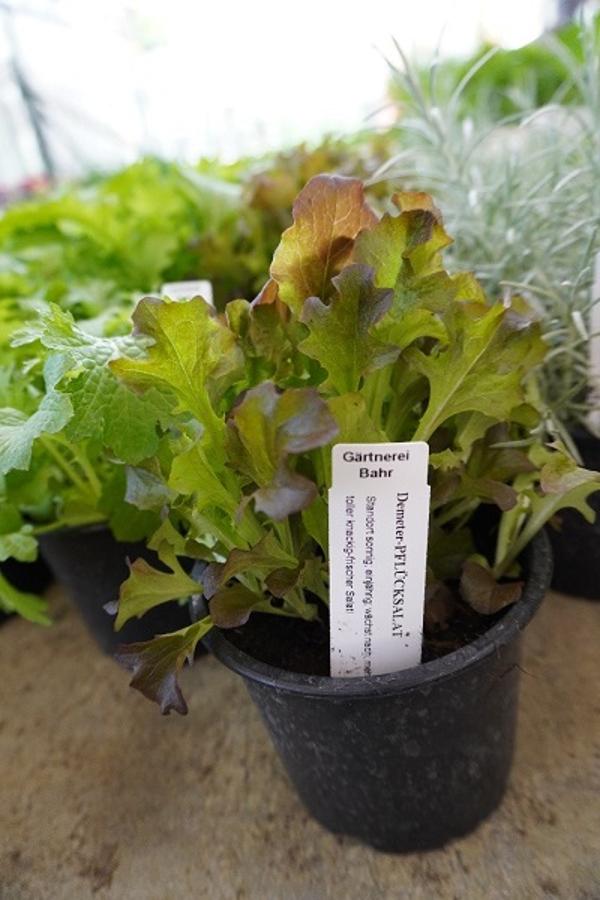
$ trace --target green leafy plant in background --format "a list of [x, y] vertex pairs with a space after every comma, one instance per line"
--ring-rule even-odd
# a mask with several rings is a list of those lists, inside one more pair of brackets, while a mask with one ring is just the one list
[[[383, 157], [371, 151], [371, 139], [361, 135], [348, 142], [327, 140], [317, 148], [297, 147], [287, 153], [226, 167], [206, 160], [194, 168], [147, 159], [113, 175], [92, 177], [86, 183], [10, 208], [0, 219], [0, 497], [8, 512], [0, 527], [4, 536], [0, 560], [32, 561], [37, 553], [37, 535], [51, 529], [106, 523], [117, 539], [133, 541], [146, 536], [156, 527], [156, 514], [150, 510], [138, 511], [126, 500], [136, 484], [134, 474], [129, 485], [123, 463], [133, 465], [157, 451], [155, 423], [163, 398], [150, 394], [141, 399], [120, 385], [105, 364], [126, 331], [134, 301], [145, 292], [159, 291], [163, 281], [201, 277], [211, 279], [218, 307], [232, 297], [251, 295], [260, 286], [282, 227], [290, 221], [292, 199], [306, 177], [324, 165], [376, 169]], [[38, 620], [41, 601], [22, 596], [2, 577], [0, 584], [0, 607]], [[106, 341], [107, 336], [117, 336], [115, 344]]]
[[401, 183], [416, 184], [434, 192], [443, 206], [450, 227], [458, 236], [447, 257], [450, 270], [473, 269], [492, 299], [522, 293], [538, 313], [550, 348], [539, 384], [561, 438], [570, 444], [570, 434], [576, 425], [590, 426], [589, 415], [596, 401], [590, 395], [589, 342], [596, 329], [592, 321], [594, 263], [600, 248], [600, 92], [598, 27], [583, 29], [570, 25], [568, 34], [577, 33], [577, 47], [571, 52], [569, 44], [546, 37], [547, 50], [567, 74], [563, 90], [576, 93], [575, 106], [551, 106], [492, 122], [488, 100], [472, 105], [466, 101], [471, 85], [483, 76], [493, 59], [452, 81], [439, 80], [433, 69], [427, 91], [407, 59], [395, 73], [405, 96], [405, 108], [397, 130], [401, 151], [385, 168], [386, 176], [395, 175]]
[[[583, 66], [586, 58], [589, 36], [578, 22], [570, 22], [553, 32], [551, 40], [546, 35], [518, 49], [505, 50], [488, 43], [484, 44], [468, 59], [446, 59], [434, 65], [434, 76], [430, 67], [413, 66], [413, 75], [418, 82], [423, 95], [433, 102], [440, 89], [450, 96], [458, 84], [463, 85], [458, 98], [462, 115], [478, 117], [484, 109], [487, 118], [502, 119], [543, 106], [556, 103], [574, 105], [584, 104], [586, 92], [572, 77], [572, 64]], [[390, 85], [390, 94], [400, 107], [400, 111], [413, 109], [414, 91], [401, 79], [394, 78]], [[600, 33], [600, 16], [596, 16], [588, 27], [591, 32]], [[435, 87], [430, 95], [433, 80]]]
[[[548, 351], [538, 324], [525, 302], [489, 304], [477, 280], [468, 273], [448, 274], [441, 255], [450, 242], [436, 208], [425, 194], [399, 193], [392, 198], [395, 211], [380, 218], [367, 203], [360, 180], [320, 175], [312, 179], [295, 201], [293, 225], [284, 233], [272, 260], [270, 280], [255, 301], [235, 300], [219, 315], [199, 297], [187, 302], [142, 299], [134, 315], [136, 337], [125, 343], [115, 342], [109, 370], [141, 400], [162, 396], [167, 411], [156, 417], [160, 451], [136, 463], [135, 503], [160, 514], [162, 522], [150, 542], [169, 571], [157, 571], [143, 561], [134, 561], [119, 601], [117, 626], [159, 604], [202, 592], [209, 602], [209, 615], [185, 629], [122, 649], [119, 660], [134, 673], [132, 684], [160, 705], [163, 712], [186, 710], [176, 674], [210, 627], [239, 627], [255, 612], [316, 621], [328, 599], [327, 505], [331, 447], [335, 442], [426, 440], [431, 448], [432, 509], [428, 563], [428, 617], [442, 623], [457, 603], [468, 603], [481, 614], [492, 614], [519, 598], [518, 559], [530, 539], [561, 507], [572, 505], [591, 517], [586, 497], [600, 487], [600, 475], [579, 468], [562, 446], [546, 444], [545, 411], [534, 378]], [[484, 505], [500, 510], [497, 544], [488, 558], [477, 545], [472, 516]], [[185, 574], [178, 560], [189, 555], [208, 564], [199, 581]]]

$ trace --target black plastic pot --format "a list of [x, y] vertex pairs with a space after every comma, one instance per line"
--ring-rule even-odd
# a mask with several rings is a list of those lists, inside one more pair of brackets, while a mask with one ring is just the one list
[[18, 590], [29, 593], [41, 594], [49, 587], [53, 579], [52, 573], [42, 557], [32, 562], [22, 562], [12, 559], [6, 560], [0, 564], [0, 569], [4, 577]]
[[552, 553], [545, 533], [534, 541], [529, 556], [528, 576], [522, 598], [483, 636], [467, 646], [444, 657], [395, 674], [348, 679], [296, 674], [261, 663], [234, 646], [223, 631], [212, 629], [204, 643], [227, 666], [241, 675], [258, 707], [290, 777], [309, 812], [330, 831], [352, 836], [383, 851], [402, 852], [433, 849], [471, 831], [497, 807], [504, 793], [512, 761], [518, 695], [520, 635], [542, 600], [551, 578]]
[[[597, 517], [595, 523], [591, 524], [575, 509], [563, 509], [559, 514], [559, 529], [549, 529], [555, 561], [554, 573], [552, 587], [561, 592], [589, 599], [600, 600], [600, 491], [589, 497], [588, 502], [595, 511]], [[586, 467], [600, 472], [600, 441], [582, 428], [572, 434]]]
[[140, 619], [130, 620], [118, 633], [113, 630], [114, 616], [109, 615], [103, 608], [105, 604], [117, 600], [121, 583], [128, 577], [127, 559], [134, 560], [140, 556], [157, 568], [162, 568], [157, 556], [143, 542], [127, 543], [117, 541], [108, 528], [100, 525], [77, 529], [63, 529], [43, 535], [40, 539], [42, 554], [56, 578], [64, 587], [71, 601], [80, 612], [95, 640], [105, 653], [112, 655], [120, 644], [149, 640], [157, 634], [176, 630], [190, 624], [188, 608], [172, 603], [164, 604], [150, 611]]

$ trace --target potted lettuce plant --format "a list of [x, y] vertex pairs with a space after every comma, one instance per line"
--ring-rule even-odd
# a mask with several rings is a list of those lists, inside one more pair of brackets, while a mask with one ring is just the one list
[[[140, 464], [159, 493], [164, 518], [153, 541], [166, 572], [135, 560], [120, 595], [116, 627], [166, 602], [192, 595], [195, 621], [180, 631], [121, 648], [117, 659], [134, 674], [131, 684], [167, 712], [187, 712], [176, 675], [202, 639], [224, 664], [243, 676], [302, 800], [322, 825], [389, 851], [433, 848], [472, 829], [500, 803], [510, 769], [515, 726], [520, 636], [542, 599], [551, 577], [551, 553], [542, 527], [561, 507], [572, 506], [591, 516], [586, 497], [600, 488], [600, 474], [579, 468], [563, 446], [546, 444], [545, 411], [535, 381], [547, 350], [537, 321], [523, 301], [489, 304], [474, 276], [445, 272], [441, 252], [450, 242], [438, 212], [427, 195], [404, 193], [392, 197], [396, 212], [377, 217], [365, 201], [361, 181], [335, 176], [313, 177], [294, 203], [294, 224], [282, 235], [265, 288], [253, 302], [234, 301], [219, 315], [199, 298], [182, 303], [146, 298], [134, 313], [136, 353], [128, 343], [110, 360], [111, 371], [141, 399], [161, 395], [170, 409], [160, 418], [161, 450]], [[329, 676], [328, 491], [335, 443], [425, 441], [430, 449], [431, 510], [422, 663], [397, 673], [349, 678]], [[186, 555], [203, 561], [190, 575], [180, 565]]]
[[[127, 337], [103, 338], [85, 331], [70, 314], [54, 304], [12, 334], [13, 352], [28, 350], [20, 359], [22, 368], [8, 373], [0, 413], [0, 495], [2, 499], [0, 555], [28, 563], [36, 558], [39, 544], [52, 573], [63, 583], [103, 649], [110, 652], [117, 648], [112, 623], [102, 606], [118, 595], [118, 586], [127, 573], [126, 557], [145, 556], [157, 563], [155, 553], [144, 544], [160, 523], [159, 513], [129, 502], [139, 481], [136, 463], [157, 451], [160, 443], [155, 424], [163, 402], [152, 393], [140, 398], [125, 390], [104, 364], [114, 349], [132, 341]], [[36, 622], [49, 623], [43, 600], [4, 576], [0, 586], [0, 597], [6, 607]], [[190, 621], [185, 609], [152, 614], [130, 632], [130, 640], [150, 638], [162, 628], [177, 627]]]

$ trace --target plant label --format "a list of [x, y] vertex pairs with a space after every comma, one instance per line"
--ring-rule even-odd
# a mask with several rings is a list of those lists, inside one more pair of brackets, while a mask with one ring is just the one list
[[330, 659], [332, 676], [353, 677], [391, 673], [420, 664], [421, 656], [430, 493], [427, 481], [429, 448], [426, 442], [339, 444], [332, 449], [332, 486], [329, 492], [330, 627]]
[[173, 300], [188, 300], [198, 296], [202, 297], [208, 304], [214, 307], [212, 283], [207, 280], [192, 280], [167, 283], [163, 284], [161, 290], [161, 295], [169, 298]]

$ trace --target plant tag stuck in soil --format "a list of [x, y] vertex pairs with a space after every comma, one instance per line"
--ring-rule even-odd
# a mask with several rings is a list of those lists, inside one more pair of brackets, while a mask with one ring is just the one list
[[162, 284], [161, 291], [162, 296], [167, 297], [173, 300], [184, 300], [193, 298], [199, 296], [212, 306], [214, 307], [212, 283], [207, 280], [193, 280], [189, 281], [182, 281]]
[[426, 442], [339, 444], [332, 449], [332, 487], [329, 492], [330, 625], [331, 676], [354, 677], [389, 673], [419, 665], [421, 657], [430, 492], [427, 480], [429, 448]]

